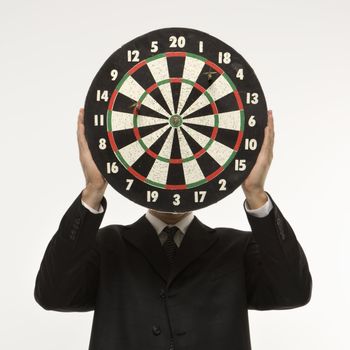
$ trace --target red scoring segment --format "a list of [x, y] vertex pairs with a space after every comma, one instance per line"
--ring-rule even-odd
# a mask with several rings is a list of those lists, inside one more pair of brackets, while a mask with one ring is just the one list
[[146, 60], [144, 60], [140, 62], [134, 66], [128, 71], [128, 75], [132, 75], [133, 74], [139, 69], [145, 65], [147, 63]]
[[241, 111], [243, 108], [243, 104], [241, 98], [237, 89], [234, 91], [234, 95], [236, 99], [238, 106], [238, 107]]

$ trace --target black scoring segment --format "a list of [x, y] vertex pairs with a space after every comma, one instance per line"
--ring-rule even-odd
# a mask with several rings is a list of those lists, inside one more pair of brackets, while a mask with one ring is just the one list
[[188, 97], [184, 106], [180, 112], [179, 110], [179, 114], [182, 114], [196, 101], [202, 94], [198, 89], [194, 88], [191, 91], [190, 95]]
[[[146, 116], [163, 119], [167, 121], [169, 119], [168, 117], [161, 114], [148, 107], [144, 105], [141, 105], [137, 114], [141, 115]], [[133, 110], [132, 108], [131, 110]]]
[[182, 128], [181, 130], [183, 135], [189, 146], [193, 154], [197, 153], [198, 152], [202, 149], [202, 146], [195, 140], [190, 136], [186, 130]]
[[142, 67], [132, 74], [133, 79], [135, 79], [143, 88], [145, 90], [155, 83], [153, 76], [148, 67], [147, 64], [143, 66]]
[[236, 99], [233, 93], [231, 93], [215, 101], [215, 103], [220, 114], [221, 113], [228, 112], [232, 111], [239, 110], [238, 104]]
[[171, 115], [171, 112], [168, 105], [165, 100], [164, 97], [159, 88], [155, 88], [150, 94], [160, 105], [162, 107]]
[[186, 184], [185, 183], [185, 179], [183, 169], [183, 167], [181, 163], [179, 164], [172, 164], [170, 163], [169, 165], [167, 181], [167, 184], [178, 185]]
[[140, 134], [141, 139], [142, 138], [157, 131], [157, 130], [162, 128], [166, 126], [166, 124], [156, 124], [158, 125], [154, 125], [139, 127], [138, 130]]
[[205, 177], [209, 175], [218, 169], [221, 166], [206, 152], [205, 152], [196, 159], [198, 164], [202, 171]]
[[186, 123], [186, 126], [193, 129], [210, 138], [213, 131], [213, 127], [208, 126], [204, 125], [200, 125], [188, 123]]
[[119, 149], [120, 149], [128, 145], [136, 140], [136, 138], [133, 129], [123, 129], [125, 130], [114, 131], [113, 134], [115, 142], [118, 148]]
[[215, 139], [219, 142], [220, 142], [230, 148], [233, 149], [237, 141], [239, 132], [235, 130], [226, 129], [222, 128], [218, 128], [218, 132]]
[[181, 157], [180, 147], [179, 142], [177, 129], [175, 128], [174, 127], [173, 142], [172, 147], [171, 158], [180, 159]]
[[157, 139], [157, 141], [150, 146], [151, 151], [152, 151], [157, 154], [159, 154], [168, 136], [171, 131], [171, 128], [168, 128], [161, 136], [161, 137]]
[[151, 157], [145, 152], [138, 158], [132, 166], [135, 170], [141, 174], [142, 176], [147, 177], [154, 163], [155, 159]]
[[175, 112], [179, 113], [178, 108], [180, 94], [181, 88], [181, 84], [179, 83], [174, 83], [170, 85], [172, 86], [171, 87], [173, 96], [174, 108]]
[[[169, 72], [169, 77], [172, 78], [180, 78], [183, 76], [183, 72], [185, 59], [184, 57], [167, 57], [168, 68]], [[174, 108], [175, 112], [177, 111], [180, 93], [181, 85], [180, 83], [172, 83], [171, 86], [173, 97], [174, 104]]]
[[184, 57], [167, 57], [168, 68], [169, 72], [169, 77], [172, 78], [180, 78], [183, 76], [183, 72], [185, 59]]
[[112, 110], [126, 113], [133, 113], [133, 111], [136, 105], [136, 101], [120, 93], [117, 96], [116, 102], [115, 103]]
[[213, 110], [211, 106], [212, 105], [207, 105], [196, 111], [190, 114], [185, 116], [184, 119], [185, 120], [189, 118], [199, 117], [211, 115], [213, 114]]

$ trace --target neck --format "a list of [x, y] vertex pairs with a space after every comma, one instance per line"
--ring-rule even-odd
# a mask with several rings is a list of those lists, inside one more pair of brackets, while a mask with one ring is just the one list
[[191, 212], [178, 213], [162, 212], [151, 209], [147, 209], [150, 213], [164, 222], [168, 224], [172, 224], [173, 225], [175, 224], [185, 217], [191, 213]]

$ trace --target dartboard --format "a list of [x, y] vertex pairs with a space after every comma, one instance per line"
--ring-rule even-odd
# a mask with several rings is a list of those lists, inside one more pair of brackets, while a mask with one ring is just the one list
[[90, 86], [85, 103], [85, 133], [92, 156], [99, 169], [110, 185], [122, 195], [145, 207], [168, 212], [182, 212], [199, 209], [215, 203], [235, 190], [249, 174], [256, 160], [263, 141], [265, 127], [267, 123], [267, 110], [263, 91], [253, 70], [243, 57], [227, 44], [208, 34], [197, 30], [182, 28], [166, 28], [153, 31], [130, 41], [113, 53], [101, 67]]

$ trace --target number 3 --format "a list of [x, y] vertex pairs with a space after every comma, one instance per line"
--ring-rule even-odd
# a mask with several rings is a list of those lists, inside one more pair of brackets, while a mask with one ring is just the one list
[[178, 206], [180, 203], [180, 195], [178, 194], [174, 194], [173, 197], [174, 198], [173, 205]]

